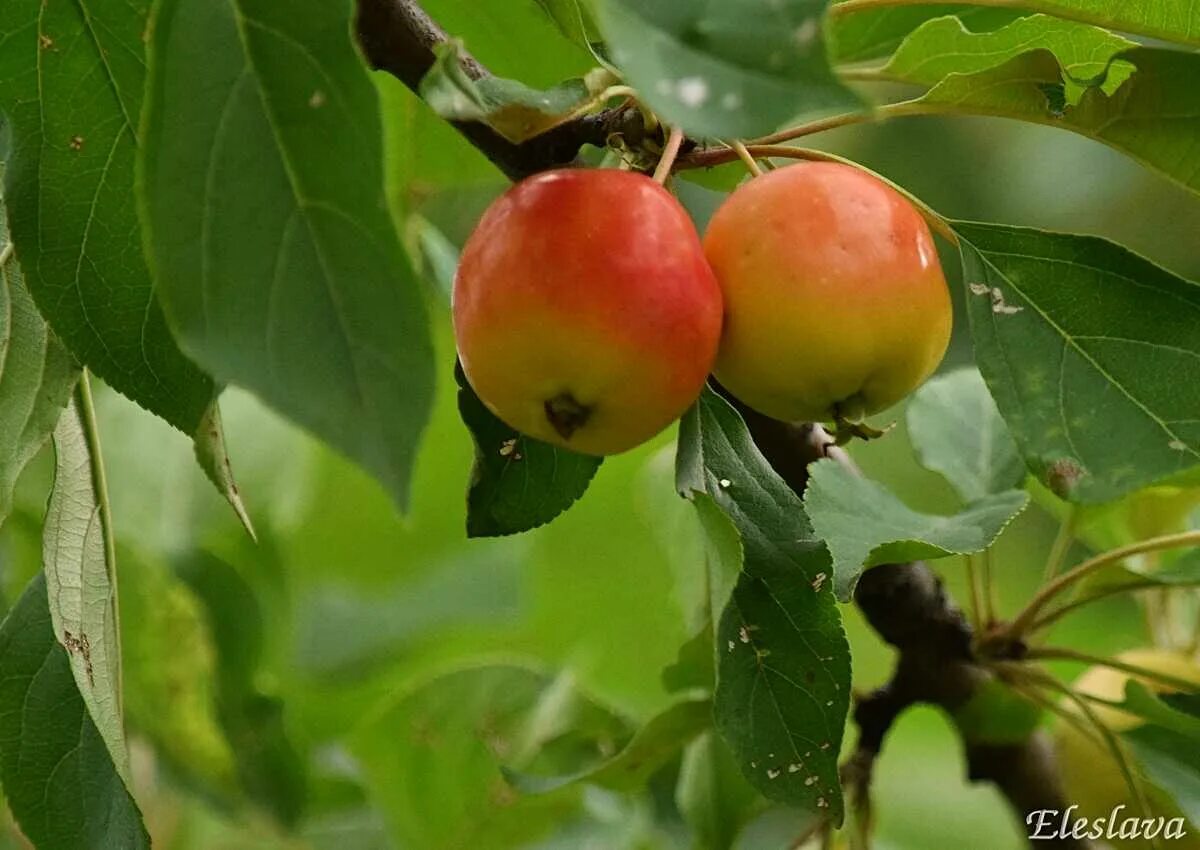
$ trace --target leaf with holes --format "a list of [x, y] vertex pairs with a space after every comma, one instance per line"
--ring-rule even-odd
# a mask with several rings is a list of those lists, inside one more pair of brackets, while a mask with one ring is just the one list
[[1019, 486], [1025, 474], [1025, 468], [1017, 448], [978, 370], [965, 367], [933, 378], [913, 394], [905, 410], [909, 436], [919, 461], [925, 468], [941, 473], [964, 500], [970, 502]]
[[47, 3], [37, 0], [5, 0], [0, 8], [0, 109], [11, 123], [12, 145], [5, 191], [15, 245], [34, 301], [61, 341], [89, 368], [107, 383], [189, 435], [193, 433], [214, 397], [213, 381], [180, 353], [164, 319], [145, 263], [135, 205], [130, 204], [145, 72], [143, 37], [149, 3], [111, 0]]
[[914, 84], [935, 85], [952, 74], [972, 74], [992, 69], [1012, 59], [1035, 50], [1049, 50], [1060, 64], [1066, 104], [1078, 105], [1086, 89], [1096, 87], [1110, 98], [1136, 70], [1132, 63], [1118, 57], [1121, 53], [1137, 46], [1134, 42], [1106, 30], [1044, 15], [1023, 17], [995, 31], [979, 33], [969, 31], [959, 18], [947, 17], [929, 21], [906, 38], [880, 73], [886, 77]]
[[850, 694], [850, 652], [832, 590], [832, 564], [828, 552], [812, 531], [801, 500], [774, 471], [755, 446], [739, 414], [723, 399], [708, 389], [681, 422], [677, 463], [677, 487], [684, 496], [709, 499], [728, 517], [741, 539], [740, 549], [726, 541], [712, 551], [735, 563], [715, 565], [716, 573], [738, 573], [737, 582], [719, 618], [716, 631], [717, 683], [714, 698], [715, 724], [750, 783], [766, 797], [826, 816], [840, 824], [844, 811], [837, 763]]
[[148, 850], [150, 843], [141, 815], [77, 689], [67, 651], [58, 643], [50, 617], [45, 580], [40, 573], [29, 585], [0, 628], [0, 717], [0, 772], [5, 798], [22, 831], [39, 850]]
[[728, 0], [722, 3], [699, 4], [686, 0], [646, 3], [635, 0], [601, 0], [597, 17], [612, 58], [645, 100], [666, 123], [680, 126], [691, 135], [745, 138], [769, 132], [795, 116], [848, 110], [860, 106], [860, 99], [838, 79], [828, 64], [823, 27], [827, 0], [781, 0], [767, 5], [760, 0]]
[[509, 141], [518, 144], [543, 133], [568, 120], [592, 101], [613, 78], [605, 71], [587, 79], [571, 79], [545, 91], [534, 89], [514, 80], [489, 76], [476, 79], [467, 73], [462, 64], [462, 44], [452, 40], [435, 46], [436, 61], [421, 81], [420, 93], [425, 102], [443, 118], [453, 121], [475, 121], [486, 123]]
[[1120, 54], [1120, 60], [1137, 69], [1110, 97], [1102, 88], [1088, 88], [1080, 94], [1078, 104], [1071, 104], [1058, 58], [1045, 48], [1025, 53], [1000, 66], [974, 74], [950, 74], [914, 103], [920, 108], [942, 112], [1004, 117], [1065, 129], [1105, 143], [1196, 192], [1200, 192], [1200, 87], [1190, 84], [1200, 73], [1200, 54], [1140, 47]]
[[38, 311], [27, 289], [9, 237], [4, 206], [0, 201], [0, 399], [4, 400], [0, 407], [0, 525], [11, 511], [13, 492], [18, 476], [46, 442], [69, 399], [80, 373], [73, 357], [59, 342]]
[[52, 622], [57, 639], [66, 648], [77, 687], [121, 777], [128, 779], [128, 760], [122, 715], [120, 639], [117, 628], [117, 595], [115, 579], [115, 555], [111, 541], [111, 517], [102, 481], [101, 459], [94, 454], [95, 445], [90, 438], [95, 423], [85, 421], [87, 401], [77, 397], [67, 406], [54, 431], [55, 475], [43, 529], [43, 563]]
[[1030, 469], [1059, 496], [1073, 502], [1094, 503], [1114, 500], [1200, 463], [1200, 287], [1104, 239], [995, 225], [959, 222], [953, 225], [960, 237], [968, 311], [978, 365]]
[[151, 257], [170, 319], [184, 348], [223, 382], [242, 384], [375, 474], [402, 506], [406, 503], [417, 442], [429, 414], [433, 376], [431, 344], [421, 294], [399, 245], [384, 199], [380, 121], [376, 93], [350, 38], [350, 5], [313, 0], [283, 5], [262, 0], [168, 0], [158, 6], [152, 37], [144, 143], [139, 164], [140, 194]]
[[474, 537], [498, 536], [522, 532], [548, 523], [568, 508], [583, 495], [602, 462], [601, 458], [572, 452], [531, 438], [510, 428], [486, 408], [467, 382], [460, 366], [456, 365], [456, 379], [459, 385], [458, 402], [460, 413], [475, 442], [476, 456], [469, 487], [467, 525], [468, 535]]
[[838, 598], [848, 602], [864, 567], [980, 552], [988, 548], [1006, 527], [1028, 504], [1028, 494], [1018, 490], [1004, 491], [973, 502], [956, 515], [942, 516], [914, 512], [881, 485], [857, 475], [829, 458], [812, 464], [804, 502], [815, 531], [828, 545], [834, 561], [834, 582]]

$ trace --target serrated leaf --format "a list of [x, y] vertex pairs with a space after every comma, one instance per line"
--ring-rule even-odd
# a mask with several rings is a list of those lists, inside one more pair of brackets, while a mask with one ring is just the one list
[[257, 539], [253, 525], [234, 477], [233, 468], [227, 451], [219, 404], [214, 400], [193, 436], [193, 445], [197, 463], [210, 481], [227, 501], [251, 539]]
[[1019, 486], [1025, 474], [1025, 468], [1017, 448], [978, 370], [971, 368], [964, 368], [933, 378], [914, 393], [905, 410], [909, 437], [921, 465], [944, 476], [964, 500], [970, 502]]
[[[1126, 0], [1022, 0], [1020, 5], [1023, 9], [1119, 31], [1139, 34], [1187, 44], [1200, 44], [1200, 19], [1193, 6], [1185, 2], [1130, 2]], [[833, 17], [840, 23], [861, 19], [861, 26], [868, 30], [888, 23], [887, 17], [881, 17], [881, 10], [864, 4], [860, 10], [851, 0], [842, 8], [834, 5]], [[944, 13], [958, 14], [956, 7], [945, 7]]]
[[[1131, 678], [1124, 684], [1124, 698], [1119, 707], [1121, 711], [1169, 730], [1191, 741], [1191, 747], [1200, 746], [1200, 695], [1193, 694], [1161, 695], [1152, 691], [1139, 681]], [[1187, 701], [1178, 706], [1167, 701], [1177, 698]]]
[[516, 664], [488, 663], [441, 674], [394, 698], [354, 733], [349, 746], [363, 767], [365, 781], [385, 815], [393, 841], [400, 846], [436, 850], [481, 846], [500, 847], [526, 846], [580, 809], [580, 788], [567, 787], [546, 795], [520, 796], [506, 783], [499, 766], [505, 763], [529, 771], [598, 760], [624, 730], [608, 712], [573, 692], [568, 682]]
[[840, 82], [827, 61], [823, 24], [828, 0], [782, 0], [769, 4], [761, 0], [730, 0], [717, 4], [699, 4], [686, 0], [646, 3], [635, 0], [603, 0], [598, 7], [598, 20], [612, 58], [650, 106], [668, 124], [681, 126], [689, 135], [744, 138], [767, 133], [795, 116], [848, 110], [860, 105], [860, 99]]
[[799, 497], [782, 481], [759, 452], [736, 410], [708, 389], [681, 421], [677, 467], [677, 487], [683, 495], [707, 496], [729, 518], [741, 538], [741, 550], [726, 544], [713, 550], [735, 563], [716, 566], [721, 571], [740, 574], [728, 602], [720, 614], [716, 632], [717, 674], [714, 709], [716, 727], [730, 747], [746, 778], [763, 796], [826, 816], [834, 823], [842, 822], [843, 806], [837, 761], [850, 697], [850, 652], [832, 590], [832, 564], [827, 550], [814, 535]]
[[1115, 244], [1102, 239], [994, 225], [954, 223], [961, 240], [968, 309], [977, 362], [1029, 468], [1061, 498], [1086, 503], [1110, 501], [1200, 462], [1200, 288]]
[[458, 402], [460, 413], [475, 442], [476, 456], [468, 491], [467, 533], [472, 537], [498, 536], [523, 532], [548, 523], [568, 508], [583, 495], [601, 463], [601, 458], [576, 453], [533, 439], [510, 428], [489, 411], [468, 384], [460, 366], [456, 365], [456, 379], [459, 385]]
[[140, 195], [150, 254], [168, 314], [184, 348], [223, 382], [243, 385], [373, 473], [401, 506], [406, 504], [416, 444], [430, 412], [433, 375], [432, 350], [421, 294], [402, 252], [383, 195], [381, 132], [376, 94], [351, 39], [350, 4], [309, 1], [284, 5], [261, 0], [168, 0], [157, 7], [151, 47], [144, 139], [139, 159]]
[[834, 584], [839, 599], [849, 601], [864, 567], [980, 552], [987, 549], [1028, 503], [1028, 494], [1023, 491], [1009, 490], [974, 501], [957, 514], [949, 516], [925, 514], [913, 511], [882, 486], [859, 476], [829, 458], [810, 465], [810, 479], [805, 494], [804, 504], [816, 532], [825, 542], [833, 556]]
[[111, 542], [111, 518], [103, 485], [102, 460], [94, 454], [82, 405], [88, 402], [77, 398], [69, 403], [53, 432], [55, 475], [43, 529], [43, 563], [50, 614], [56, 638], [67, 651], [76, 686], [120, 776], [127, 781], [129, 767], [122, 714], [120, 637], [118, 632], [115, 554]]
[[0, 525], [11, 511], [14, 487], [21, 472], [47, 441], [65, 406], [78, 379], [79, 371], [74, 359], [55, 337], [33, 303], [9, 238], [4, 204], [0, 199], [0, 400], [0, 499]]
[[186, 433], [193, 433], [215, 393], [212, 381], [180, 352], [164, 320], [144, 258], [135, 204], [130, 204], [145, 70], [143, 41], [148, 3], [107, 0], [47, 4], [40, 0], [8, 0], [0, 5], [0, 109], [11, 123], [12, 149], [6, 176], [6, 195], [13, 236], [32, 297], [58, 337], [84, 365], [116, 389]]
[[1122, 737], [1132, 751], [1134, 759], [1151, 782], [1170, 796], [1185, 816], [1193, 823], [1200, 823], [1200, 764], [1195, 757], [1197, 742], [1175, 731], [1155, 725], [1147, 724], [1123, 733]]
[[1101, 88], [1088, 88], [1080, 94], [1078, 104], [1072, 104], [1065, 88], [1058, 59], [1049, 50], [1035, 50], [1021, 55], [1000, 66], [974, 74], [951, 74], [914, 102], [924, 108], [947, 112], [1004, 117], [1065, 129], [1101, 141], [1196, 192], [1200, 192], [1200, 88], [1190, 83], [1200, 75], [1200, 54], [1149, 48], [1138, 48], [1120, 54], [1120, 61], [1130, 63], [1137, 71], [1109, 97]]
[[985, 32], [1008, 24], [1025, 13], [1017, 10], [955, 4], [932, 4], [916, 6], [883, 6], [857, 11], [851, 14], [830, 14], [829, 31], [833, 54], [838, 62], [860, 62], [886, 56], [894, 52], [908, 35], [931, 19], [954, 15], [974, 32]]
[[694, 698], [675, 703], [647, 721], [622, 750], [610, 759], [588, 769], [560, 776], [546, 776], [506, 769], [505, 776], [516, 789], [526, 794], [543, 794], [577, 783], [586, 783], [620, 791], [633, 791], [642, 787], [653, 773], [671, 758], [678, 755], [685, 745], [712, 724], [712, 704], [708, 698]]
[[463, 67], [461, 42], [449, 41], [434, 46], [436, 61], [420, 82], [420, 95], [435, 112], [445, 119], [455, 121], [477, 121], [487, 124], [512, 143], [518, 144], [543, 133], [568, 120], [591, 101], [594, 93], [584, 79], [570, 79], [546, 91], [531, 88], [518, 81], [495, 77], [472, 78]]
[[50, 617], [45, 579], [40, 573], [29, 585], [0, 628], [0, 758], [0, 771], [6, 800], [25, 835], [41, 850], [148, 850], [150, 842], [137, 807], [112, 760], [110, 752], [78, 692], [67, 653], [57, 640]]
[[1030, 51], [1042, 49], [1050, 51], [1061, 66], [1065, 104], [1078, 105], [1086, 89], [1094, 87], [1111, 97], [1136, 70], [1133, 64], [1117, 57], [1120, 53], [1135, 47], [1136, 43], [1104, 29], [1043, 15], [1023, 17], [995, 31], [972, 33], [959, 18], [948, 17], [931, 20], [909, 35], [881, 71], [884, 76], [915, 84], [935, 85], [952, 74], [970, 74], [989, 70]]

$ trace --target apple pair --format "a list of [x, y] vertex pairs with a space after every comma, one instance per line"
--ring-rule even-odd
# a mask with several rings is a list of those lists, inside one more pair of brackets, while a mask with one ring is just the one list
[[893, 188], [861, 170], [837, 163], [803, 163], [765, 173], [736, 190], [716, 213], [702, 243], [687, 213], [663, 187], [642, 174], [610, 169], [572, 169], [540, 173], [516, 185], [489, 208], [466, 244], [455, 283], [452, 314], [464, 374], [483, 402], [511, 427], [542, 440], [588, 454], [614, 454], [644, 443], [680, 416], [697, 398], [710, 371], [744, 404], [778, 420], [855, 420], [900, 401], [934, 370], [945, 352], [951, 329], [951, 302], [930, 233], [919, 212]]

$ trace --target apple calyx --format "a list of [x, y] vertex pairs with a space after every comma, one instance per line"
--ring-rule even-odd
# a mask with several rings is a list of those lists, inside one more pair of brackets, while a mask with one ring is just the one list
[[593, 410], [592, 406], [582, 404], [569, 392], [563, 392], [543, 402], [546, 419], [560, 436], [565, 440], [569, 440], [577, 430], [585, 425], [589, 419]]

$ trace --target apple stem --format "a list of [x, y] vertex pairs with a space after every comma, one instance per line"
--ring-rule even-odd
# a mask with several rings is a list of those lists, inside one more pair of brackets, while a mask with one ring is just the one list
[[1118, 659], [1094, 655], [1065, 648], [1044, 647], [1029, 649], [1024, 658], [1031, 660], [1052, 660], [1075, 661], [1090, 665], [1111, 668], [1138, 678], [1148, 680], [1183, 693], [1194, 693], [1200, 690], [1200, 686], [1195, 682], [1158, 672], [1138, 665], [1126, 663]]
[[734, 140], [728, 144], [733, 148], [748, 170], [755, 177], [762, 176], [763, 170], [748, 150], [745, 144], [739, 140]]
[[664, 184], [669, 177], [679, 153], [684, 137], [682, 129], [678, 127], [672, 127], [665, 148], [652, 178], [660, 184]]

